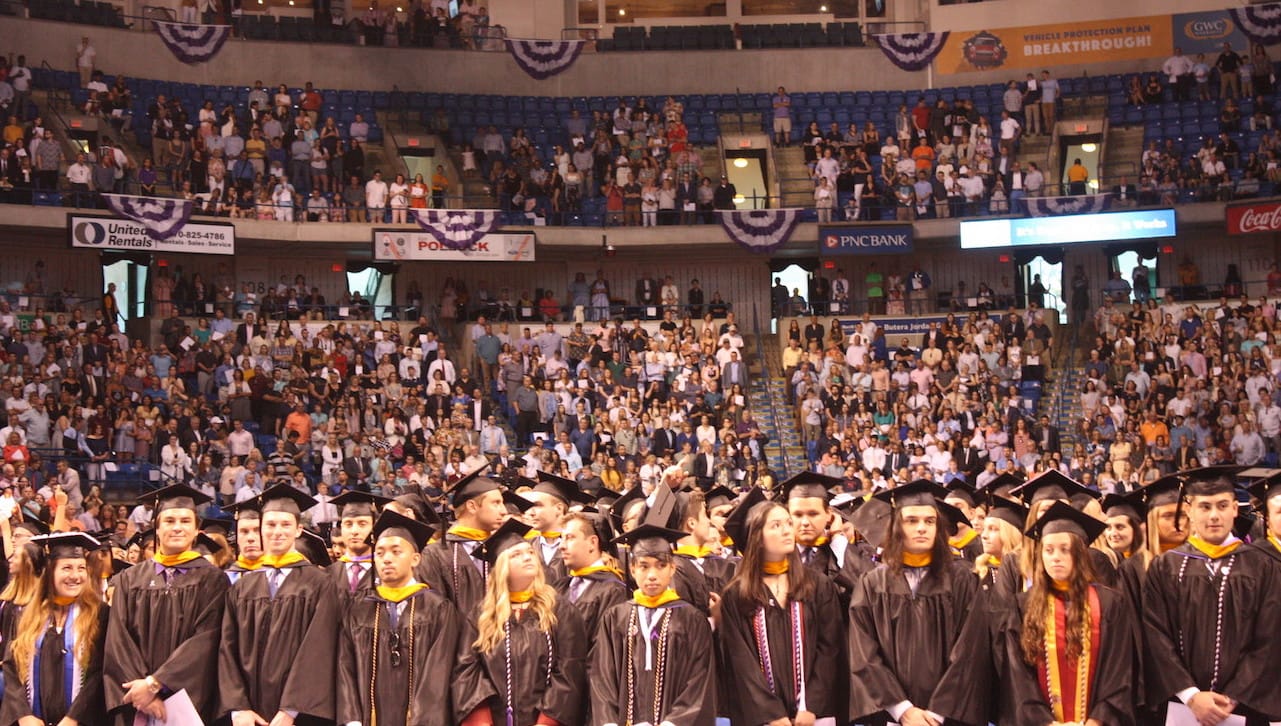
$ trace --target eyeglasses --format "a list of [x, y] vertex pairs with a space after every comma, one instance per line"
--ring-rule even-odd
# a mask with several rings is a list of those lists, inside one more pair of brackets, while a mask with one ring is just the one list
[[389, 635], [390, 658], [392, 667], [397, 668], [401, 666], [400, 636], [398, 631], [392, 631]]

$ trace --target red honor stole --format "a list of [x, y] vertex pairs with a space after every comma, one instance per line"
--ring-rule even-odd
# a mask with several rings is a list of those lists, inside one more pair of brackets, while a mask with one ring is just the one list
[[1068, 657], [1067, 638], [1080, 636], [1069, 632], [1066, 622], [1067, 604], [1063, 598], [1049, 593], [1050, 608], [1045, 626], [1044, 658], [1037, 659], [1038, 679], [1042, 694], [1051, 708], [1055, 721], [1062, 723], [1084, 723], [1088, 717], [1088, 707], [1092, 686], [1092, 676], [1096, 672], [1100, 639], [1101, 608], [1096, 590], [1092, 586], [1088, 588], [1088, 608], [1089, 636], [1084, 644], [1080, 658]]

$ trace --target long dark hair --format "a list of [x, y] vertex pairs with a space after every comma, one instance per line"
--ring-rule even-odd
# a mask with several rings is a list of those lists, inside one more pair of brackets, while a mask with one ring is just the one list
[[[764, 524], [774, 510], [788, 511], [781, 503], [766, 501], [757, 504], [749, 511], [746, 522], [746, 542], [743, 548], [743, 558], [727, 588], [743, 600], [763, 606], [769, 602], [770, 592], [763, 580], [763, 568], [765, 561], [763, 538]], [[788, 599], [806, 601], [812, 597], [815, 587], [813, 576], [800, 560], [799, 553], [795, 548], [787, 557], [788, 567]]]
[[1028, 595], [1020, 646], [1027, 664], [1035, 664], [1045, 656], [1045, 622], [1050, 609], [1049, 597], [1061, 594], [1066, 598], [1067, 610], [1065, 619], [1067, 634], [1067, 655], [1071, 658], [1078, 658], [1082, 655], [1084, 639], [1088, 637], [1089, 616], [1088, 607], [1088, 587], [1096, 577], [1088, 545], [1080, 537], [1072, 536], [1070, 550], [1073, 561], [1073, 570], [1066, 593], [1057, 593], [1042, 561], [1042, 544], [1038, 541], [1035, 548], [1036, 564], [1033, 571], [1031, 588]]
[[[901, 572], [903, 565], [902, 558], [905, 550], [901, 510], [896, 510], [887, 525], [889, 529], [882, 561], [895, 573]], [[934, 542], [931, 548], [931, 560], [929, 568], [931, 574], [941, 575], [946, 566], [955, 560], [947, 540], [946, 532], [950, 529], [950, 522], [944, 513], [935, 508], [937, 515], [937, 524]]]

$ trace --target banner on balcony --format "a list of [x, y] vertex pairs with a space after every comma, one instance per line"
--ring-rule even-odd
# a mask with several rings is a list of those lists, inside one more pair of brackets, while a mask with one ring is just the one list
[[103, 198], [111, 211], [118, 216], [139, 223], [145, 228], [147, 236], [158, 241], [164, 241], [179, 233], [190, 219], [194, 203], [183, 199], [142, 197], [129, 195], [103, 194]]
[[184, 224], [167, 237], [157, 238], [151, 228], [157, 224], [155, 220], [132, 217], [124, 218], [70, 214], [67, 219], [67, 228], [70, 245], [74, 248], [136, 252], [160, 252], [229, 255], [235, 254], [235, 228], [233, 224], [204, 222]]
[[787, 209], [739, 210], [718, 211], [720, 223], [727, 234], [734, 242], [753, 252], [769, 253], [787, 243], [800, 220], [801, 208], [789, 208]]
[[577, 59], [585, 44], [583, 40], [543, 40], [509, 39], [506, 42], [508, 50], [519, 67], [530, 76], [537, 80], [544, 80], [567, 70]]
[[1243, 6], [1229, 9], [1233, 18], [1243, 33], [1253, 41], [1265, 45], [1271, 45], [1281, 42], [1281, 3]]
[[926, 32], [921, 33], [879, 34], [875, 36], [882, 51], [895, 65], [906, 71], [918, 71], [926, 68], [941, 51], [949, 36], [949, 32], [944, 31], [936, 33]]
[[462, 210], [420, 209], [415, 212], [415, 218], [420, 227], [429, 233], [442, 246], [450, 249], [461, 250], [467, 249], [498, 227], [500, 211], [494, 210]]
[[177, 23], [173, 22], [153, 21], [158, 34], [168, 49], [183, 63], [194, 64], [207, 61], [217, 54], [230, 35], [232, 26]]
[[1111, 194], [1096, 194], [1090, 195], [1043, 197], [1036, 197], [1026, 198], [1029, 214], [1034, 217], [1085, 214], [1092, 214], [1106, 211], [1110, 208]]

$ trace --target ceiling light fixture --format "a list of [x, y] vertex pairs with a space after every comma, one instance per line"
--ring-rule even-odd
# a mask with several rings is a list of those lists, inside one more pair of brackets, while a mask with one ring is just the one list
[[748, 159], [740, 157], [733, 160], [733, 166], [740, 169], [748, 167]]

